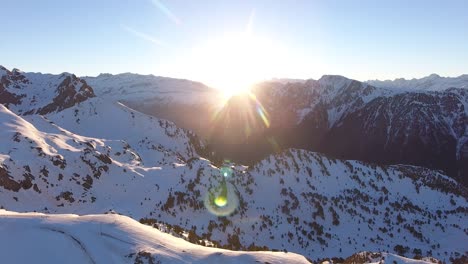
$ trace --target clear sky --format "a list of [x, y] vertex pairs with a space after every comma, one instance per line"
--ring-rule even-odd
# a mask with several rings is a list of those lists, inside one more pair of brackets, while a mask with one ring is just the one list
[[199, 80], [214, 86], [248, 76], [245, 81], [275, 77], [302, 78], [319, 78], [324, 74], [338, 74], [359, 80], [422, 77], [435, 72], [443, 76], [457, 76], [468, 72], [468, 1], [396, 0], [387, 1], [375, 0], [310, 0], [306, 1], [282, 0], [243, 1], [163, 0], [18, 0], [12, 1], [0, 0], [0, 64], [10, 69], [14, 67], [27, 71], [36, 71], [53, 73], [72, 72], [78, 75], [96, 75], [103, 72], [112, 73], [131, 72]]

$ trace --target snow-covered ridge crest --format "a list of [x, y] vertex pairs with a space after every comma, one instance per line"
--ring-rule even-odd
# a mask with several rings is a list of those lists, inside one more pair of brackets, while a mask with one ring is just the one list
[[[272, 263], [310, 263], [304, 256], [292, 253], [259, 251], [255, 252], [235, 251], [199, 246], [180, 239], [141, 224], [130, 218], [116, 214], [75, 215], [69, 214], [18, 213], [0, 209], [0, 217], [1, 227], [14, 232], [14, 236], [0, 236], [0, 251], [2, 255], [2, 260], [7, 263], [57, 263], [61, 262], [72, 263], [106, 263], [111, 260], [115, 263], [201, 263]], [[437, 259], [426, 257], [419, 260], [410, 259], [389, 253], [359, 252], [341, 261], [336, 259], [333, 263], [378, 263], [385, 261], [389, 263], [400, 263], [423, 264], [438, 263]], [[322, 264], [331, 263], [330, 261], [321, 261]]]
[[137, 263], [258, 263], [309, 263], [305, 257], [294, 253], [272, 252], [243, 252], [204, 247], [192, 244], [182, 239], [173, 237], [153, 228], [143, 225], [128, 217], [114, 214], [90, 215], [81, 216], [68, 214], [52, 215], [33, 213], [18, 213], [0, 210], [0, 231], [7, 229], [10, 236], [0, 236], [0, 251], [3, 263]]

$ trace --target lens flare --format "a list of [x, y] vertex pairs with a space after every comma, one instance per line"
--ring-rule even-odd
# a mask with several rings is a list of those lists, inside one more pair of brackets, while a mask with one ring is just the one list
[[276, 138], [270, 137], [268, 137], [267, 140], [270, 144], [275, 152], [278, 153], [281, 151], [281, 147], [280, 146], [275, 139]]
[[261, 118], [267, 128], [270, 126], [270, 123], [267, 111], [266, 110], [261, 103], [257, 98], [254, 93], [250, 92], [249, 95], [250, 98], [255, 102], [256, 106], [256, 110], [258, 114]]
[[269, 127], [270, 125], [270, 123], [265, 113], [262, 108], [258, 104], [257, 106], [257, 112], [263, 121], [266, 127]]
[[268, 128], [271, 124], [269, 113], [257, 98], [253, 92], [248, 91], [248, 92], [240, 96], [235, 100], [226, 100], [219, 104], [218, 107], [213, 108], [210, 120], [213, 124], [217, 124], [218, 121], [223, 120], [227, 123], [232, 122], [237, 122], [236, 119], [242, 119], [243, 132], [247, 138], [252, 132], [259, 128], [257, 121], [259, 116], [261, 121], [258, 123]]
[[[227, 216], [232, 214], [238, 208], [239, 202], [234, 186], [229, 182], [227, 182], [225, 177], [222, 172], [222, 176], [221, 180], [217, 186], [212, 186], [208, 191], [206, 195], [204, 200], [204, 204], [208, 211], [214, 215], [219, 216]], [[226, 173], [227, 176], [227, 170]]]
[[214, 200], [215, 205], [217, 205], [219, 207], [223, 207], [227, 205], [227, 197], [223, 196], [219, 195], [221, 196], [217, 196]]
[[220, 168], [220, 175], [224, 177], [225, 178], [230, 178], [232, 175], [233, 174], [233, 170], [229, 167], [225, 167], [227, 166]]

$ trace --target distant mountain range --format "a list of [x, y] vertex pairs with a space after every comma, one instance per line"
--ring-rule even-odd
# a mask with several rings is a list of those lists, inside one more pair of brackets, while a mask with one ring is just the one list
[[[445, 90], [451, 88], [468, 88], [468, 74], [464, 74], [457, 77], [442, 77], [437, 74], [432, 74], [430, 75], [419, 79], [415, 78], [411, 79], [399, 78], [392, 80], [369, 80], [364, 82], [377, 87], [382, 88], [399, 89], [411, 91], [440, 91]], [[308, 81], [305, 79], [274, 78], [269, 81], [274, 82], [279, 82], [284, 84], [289, 83], [295, 83], [297, 82], [302, 83]]]
[[418, 79], [413, 79], [407, 80], [403, 78], [393, 80], [387, 80], [383, 81], [377, 80], [370, 80], [366, 82], [377, 87], [389, 88], [396, 89], [407, 89], [427, 91], [440, 91], [445, 90], [451, 88], [468, 88], [468, 74], [464, 74], [457, 77], [442, 77], [436, 74], [432, 74], [428, 76]]
[[[312, 260], [335, 257], [370, 260], [386, 258], [404, 262], [408, 260], [392, 254], [414, 258], [430, 256], [446, 261], [462, 260], [466, 255], [468, 191], [460, 182], [466, 177], [467, 142], [467, 89], [454, 87], [443, 91], [413, 92], [379, 88], [339, 76], [328, 76], [300, 83], [266, 82], [255, 88], [250, 97], [235, 97], [225, 103], [218, 92], [199, 83], [160, 77], [128, 74], [80, 78], [70, 74], [51, 75], [8, 70], [2, 67], [0, 73], [0, 206], [10, 211], [55, 213], [100, 214], [111, 211], [126, 215], [141, 222], [195, 243], [235, 250], [278, 250], [298, 253]], [[117, 216], [118, 227], [107, 224], [113, 217], [97, 216], [74, 221], [72, 216], [62, 216], [63, 224], [54, 224], [53, 220], [43, 220], [40, 226], [55, 230], [64, 235], [86, 239], [65, 225], [79, 221], [84, 227], [100, 221], [113, 234], [136, 240], [145, 236], [131, 233], [144, 227], [129, 222], [130, 229], [120, 230], [129, 220]], [[292, 254], [260, 255], [226, 252], [247, 263], [258, 260], [275, 262], [290, 259], [302, 261], [300, 256]], [[128, 249], [114, 240], [115, 246], [125, 248], [115, 255], [128, 254], [131, 263], [138, 257], [153, 258], [160, 242], [142, 243], [149, 251]], [[2, 211], [0, 220], [18, 228], [38, 222], [38, 215], [29, 215], [30, 220], [8, 221], [13, 213]], [[199, 258], [200, 254], [223, 260], [216, 250], [204, 250], [194, 246], [193, 252], [177, 256]], [[9, 244], [0, 240], [1, 249]]]

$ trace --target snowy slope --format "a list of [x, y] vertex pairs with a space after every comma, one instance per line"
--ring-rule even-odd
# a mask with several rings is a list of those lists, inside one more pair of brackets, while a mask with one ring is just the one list
[[309, 263], [304, 257], [293, 253], [257, 252], [250, 252], [232, 251], [198, 246], [141, 224], [130, 218], [114, 214], [81, 216], [75, 215], [50, 215], [35, 213], [18, 213], [0, 210], [0, 253], [2, 257], [2, 263], [162, 263], [299, 263]]
[[[192, 143], [194, 139], [189, 133], [176, 127], [170, 122], [156, 119], [139, 113], [135, 113], [120, 105], [99, 103], [97, 109], [85, 112], [98, 117], [95, 121], [91, 116], [86, 120], [90, 122], [86, 127], [79, 126], [73, 118], [64, 119], [77, 124], [76, 130], [82, 129], [85, 134], [101, 133], [105, 126], [116, 134], [109, 133], [109, 139], [95, 138], [78, 135], [62, 128], [43, 116], [28, 116], [29, 121], [33, 122], [37, 127], [0, 105], [0, 122], [2, 126], [0, 143], [0, 186], [10, 191], [19, 193], [6, 200], [2, 200], [2, 204], [8, 204], [10, 199], [24, 210], [37, 210], [50, 206], [52, 200], [52, 206], [67, 207], [68, 203], [76, 202], [86, 207], [86, 203], [94, 202], [97, 196], [95, 192], [102, 190], [99, 194], [107, 194], [118, 181], [124, 186], [133, 181], [138, 182], [150, 191], [154, 189], [157, 184], [148, 185], [148, 181], [142, 180], [147, 174], [169, 174], [172, 168], [185, 161], [198, 156]], [[107, 109], [111, 106], [110, 113], [119, 115], [120, 121], [112, 120], [105, 122], [107, 115], [98, 109]], [[124, 124], [122, 128], [112, 126], [112, 125]], [[102, 113], [96, 116], [94, 111]], [[115, 199], [110, 203], [114, 203], [120, 199]], [[115, 181], [108, 184], [106, 180]], [[76, 111], [71, 110], [73, 117]], [[60, 112], [61, 116], [67, 112]], [[131, 120], [127, 124], [124, 120]], [[165, 167], [170, 168], [168, 173]]]
[[[102, 138], [116, 140], [124, 140], [133, 147], [138, 148], [138, 152], [142, 155], [151, 155], [146, 160], [150, 159], [159, 160], [151, 156], [154, 150], [164, 150], [172, 153], [183, 159], [188, 159], [192, 157], [197, 156], [196, 149], [202, 147], [202, 144], [192, 132], [177, 127], [172, 122], [146, 115], [129, 108], [118, 102], [113, 102], [99, 98], [94, 98], [73, 107], [60, 112], [47, 115], [46, 118], [63, 128], [78, 134], [96, 138]], [[39, 117], [25, 117], [31, 120]]]
[[[402, 165], [389, 167], [377, 166], [356, 161], [345, 161], [330, 159], [314, 153], [300, 150], [291, 150], [279, 155], [271, 156], [248, 170], [256, 187], [249, 200], [253, 199], [250, 211], [261, 217], [261, 223], [248, 223], [254, 225], [253, 230], [272, 227], [277, 231], [269, 235], [282, 238], [270, 243], [274, 247], [282, 248], [283, 244], [291, 243], [304, 251], [294, 250], [304, 254], [312, 255], [316, 253], [330, 256], [337, 249], [345, 255], [350, 255], [354, 251], [364, 250], [393, 252], [397, 245], [409, 245], [408, 256], [412, 256], [412, 251], [424, 245], [435, 245], [436, 251], [421, 249], [424, 255], [438, 256], [444, 259], [443, 254], [438, 255], [438, 246], [454, 249], [459, 247], [460, 253], [467, 252], [467, 246], [458, 244], [468, 239], [462, 232], [466, 227], [467, 223], [464, 219], [467, 202], [466, 190], [447, 177], [426, 169]], [[457, 231], [445, 229], [446, 234], [439, 237], [438, 232], [433, 226], [451, 222], [456, 226], [465, 226]], [[457, 210], [458, 206], [465, 208], [451, 216], [443, 214], [449, 210]], [[447, 193], [441, 196], [437, 195], [433, 191]], [[450, 202], [451, 197], [461, 199]], [[442, 216], [437, 221], [439, 209]], [[243, 222], [234, 218], [233, 223]], [[256, 238], [262, 237], [259, 232]]]
[[399, 78], [394, 80], [387, 80], [383, 81], [377, 80], [370, 80], [366, 82], [377, 87], [381, 87], [394, 89], [413, 90], [437, 91], [441, 91], [450, 88], [468, 88], [468, 74], [461, 75], [457, 77], [442, 77], [436, 74], [431, 74], [431, 75], [418, 79], [412, 78], [414, 79], [407, 80], [403, 78]]

